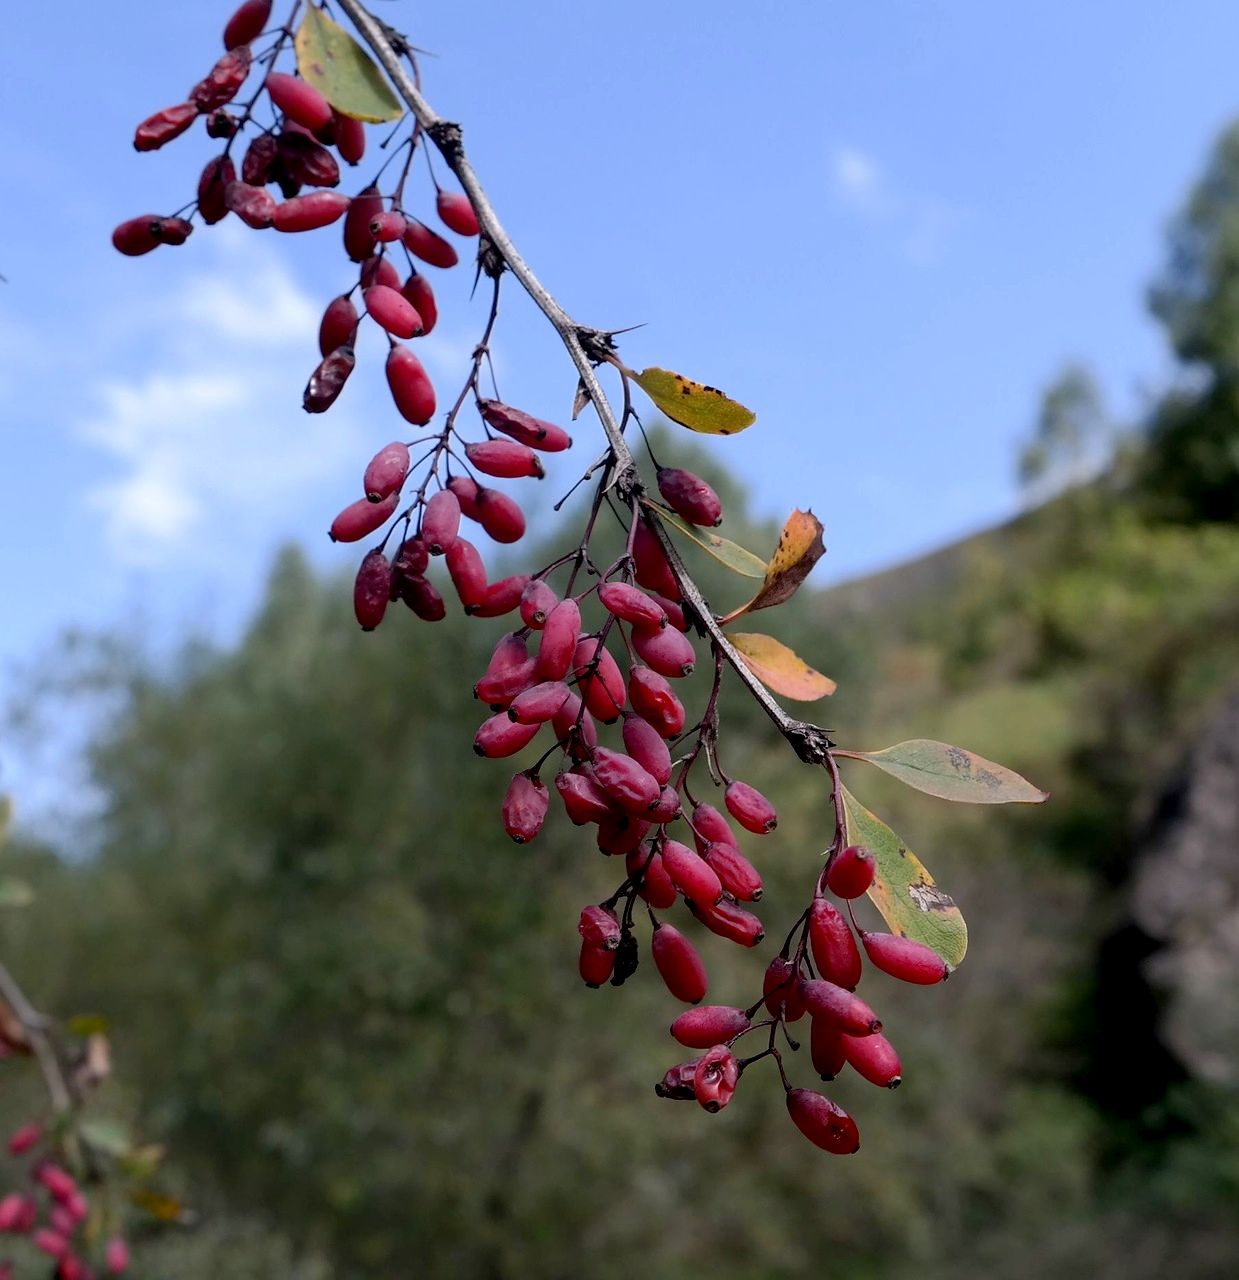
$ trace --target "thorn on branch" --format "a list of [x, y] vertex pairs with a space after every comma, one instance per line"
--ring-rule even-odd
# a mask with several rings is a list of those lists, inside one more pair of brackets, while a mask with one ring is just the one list
[[590, 362], [595, 365], [605, 362], [616, 350], [613, 333], [577, 325], [574, 332], [577, 340]]
[[478, 267], [482, 274], [493, 280], [497, 280], [506, 269], [506, 264], [502, 254], [492, 241], [483, 232], [480, 238], [478, 252]]

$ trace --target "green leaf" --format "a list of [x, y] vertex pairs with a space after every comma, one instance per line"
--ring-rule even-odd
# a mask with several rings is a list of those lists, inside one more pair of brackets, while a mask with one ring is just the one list
[[1017, 773], [964, 749], [931, 740], [916, 739], [903, 742], [877, 752], [838, 751], [838, 756], [867, 761], [917, 790], [951, 801], [980, 804], [1019, 803], [1043, 803], [1049, 794], [1038, 789]]
[[82, 1122], [79, 1127], [79, 1133], [87, 1144], [110, 1155], [119, 1157], [127, 1154], [133, 1145], [127, 1126], [120, 1120], [110, 1117], [93, 1117]]
[[658, 503], [646, 498], [644, 504], [656, 512], [661, 520], [696, 543], [726, 567], [739, 575], [751, 578], [763, 578], [767, 566], [760, 558], [739, 545], [708, 530], [690, 525], [672, 511]]
[[961, 913], [951, 898], [936, 886], [932, 875], [894, 832], [843, 788], [848, 843], [863, 845], [874, 855], [877, 873], [868, 894], [891, 931], [928, 945], [954, 968], [961, 963], [967, 950], [967, 928]]
[[791, 699], [802, 701], [814, 701], [834, 693], [837, 687], [836, 682], [810, 667], [791, 649], [774, 638], [761, 633], [729, 633], [728, 639], [752, 672], [773, 691]]
[[70, 1033], [83, 1039], [95, 1034], [106, 1034], [110, 1028], [107, 1018], [98, 1014], [78, 1014], [67, 1020], [66, 1027]]
[[24, 881], [14, 877], [0, 877], [0, 907], [24, 907], [30, 904], [34, 898], [34, 893], [31, 887]]
[[302, 78], [321, 92], [336, 110], [355, 119], [375, 123], [399, 119], [405, 112], [382, 71], [351, 35], [312, 4], [295, 36], [297, 63]]
[[627, 371], [661, 411], [672, 420], [692, 430], [703, 433], [725, 435], [735, 434], [751, 425], [757, 419], [755, 414], [717, 389], [688, 379], [677, 373], [653, 367], [638, 373]]

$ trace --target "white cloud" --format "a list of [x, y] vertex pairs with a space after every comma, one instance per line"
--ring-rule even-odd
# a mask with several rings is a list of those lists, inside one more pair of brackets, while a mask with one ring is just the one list
[[863, 151], [849, 147], [838, 147], [833, 156], [833, 175], [837, 192], [849, 203], [858, 208], [875, 210], [883, 204], [883, 190], [882, 173], [876, 161]]

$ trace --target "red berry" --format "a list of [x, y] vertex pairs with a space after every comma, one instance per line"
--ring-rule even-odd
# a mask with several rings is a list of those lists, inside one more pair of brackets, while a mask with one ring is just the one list
[[694, 1085], [696, 1069], [700, 1061], [700, 1058], [678, 1064], [667, 1071], [661, 1081], [654, 1086], [657, 1096], [671, 1100], [695, 1100], [696, 1096]]
[[901, 1066], [898, 1054], [891, 1043], [881, 1034], [862, 1037], [854, 1037], [844, 1034], [842, 1038], [844, 1054], [848, 1063], [866, 1080], [880, 1087], [897, 1088], [901, 1082]]
[[207, 115], [205, 128], [208, 136], [214, 139], [227, 139], [233, 137], [237, 132], [240, 126], [239, 120], [231, 113], [224, 109], [219, 109]]
[[402, 238], [405, 247], [415, 256], [430, 265], [442, 268], [449, 268], [455, 265], [459, 259], [456, 251], [451, 244], [416, 219], [408, 219]]
[[28, 1216], [28, 1203], [32, 1209], [33, 1204], [17, 1193], [9, 1193], [0, 1200], [0, 1233], [16, 1233], [25, 1229], [24, 1224]]
[[699, 853], [704, 853], [711, 844], [725, 844], [737, 846], [736, 837], [726, 820], [715, 807], [706, 803], [695, 805], [691, 823]]
[[685, 1047], [707, 1049], [732, 1039], [748, 1029], [751, 1024], [748, 1016], [742, 1009], [726, 1006], [698, 1006], [679, 1015], [672, 1024], [670, 1030], [673, 1037]]
[[684, 634], [671, 627], [653, 630], [641, 627], [632, 627], [632, 643], [637, 655], [653, 670], [667, 677], [678, 678], [691, 674], [695, 664], [695, 652], [691, 643]]
[[130, 1260], [129, 1250], [123, 1237], [117, 1236], [109, 1240], [106, 1248], [105, 1257], [106, 1265], [109, 1271], [114, 1274], [121, 1274], [128, 1268]]
[[387, 332], [399, 338], [410, 338], [422, 332], [422, 321], [415, 309], [399, 291], [384, 285], [377, 284], [365, 289], [363, 295], [368, 314]]
[[432, 287], [423, 275], [414, 272], [403, 285], [402, 291], [403, 295], [417, 311], [422, 321], [422, 336], [428, 335], [435, 327], [437, 320], [437, 306]]
[[312, 132], [322, 129], [332, 121], [332, 108], [320, 91], [302, 79], [286, 73], [272, 71], [267, 74], [266, 87], [274, 105], [289, 118]]
[[242, 160], [241, 171], [241, 180], [248, 185], [263, 186], [273, 178], [278, 159], [278, 142], [275, 134], [260, 134], [251, 141]]
[[774, 830], [777, 824], [777, 812], [767, 799], [753, 787], [741, 781], [731, 781], [725, 790], [725, 802], [728, 810], [738, 823], [747, 830], [755, 834], [765, 834]]
[[579, 826], [592, 822], [597, 822], [611, 815], [612, 811], [608, 797], [589, 776], [571, 771], [557, 774], [555, 785], [570, 821]]
[[228, 209], [233, 212], [247, 225], [254, 229], [265, 229], [272, 226], [277, 206], [275, 199], [262, 187], [250, 185], [244, 182], [231, 182], [225, 189], [225, 203]]
[[68, 1241], [59, 1233], [49, 1229], [41, 1229], [33, 1233], [31, 1237], [32, 1244], [40, 1251], [54, 1258], [59, 1258], [68, 1252], [69, 1246]]
[[611, 908], [599, 905], [589, 905], [581, 910], [578, 931], [582, 938], [592, 946], [613, 950], [617, 949], [620, 943], [621, 933], [619, 921], [615, 913]]
[[160, 220], [159, 215], [148, 214], [124, 221], [115, 228], [112, 234], [112, 244], [118, 251], [127, 256], [140, 256], [158, 247], [161, 242], [155, 234], [155, 228]]
[[205, 114], [212, 112], [224, 106], [235, 97], [248, 76], [251, 63], [251, 55], [247, 44], [242, 44], [231, 49], [222, 56], [205, 78], [193, 87], [188, 96], [199, 112]]
[[[475, 688], [475, 696], [488, 703], [496, 700], [483, 696], [483, 683], [487, 686], [486, 691], [500, 692], [505, 706], [511, 701], [513, 697], [530, 683], [528, 676], [532, 673], [532, 663], [528, 656], [526, 639], [519, 634], [510, 633], [500, 638], [493, 651], [484, 675]], [[512, 683], [519, 678], [519, 683]], [[507, 689], [506, 695], [501, 691]]]
[[776, 1016], [782, 1011], [785, 1020], [789, 1022], [800, 1020], [806, 1009], [798, 989], [799, 967], [789, 958], [777, 955], [768, 966], [763, 979], [763, 993], [767, 1010]]
[[691, 912], [713, 933], [737, 944], [748, 947], [755, 947], [762, 941], [765, 935], [761, 921], [753, 914], [724, 899], [708, 907], [689, 899], [687, 903]]
[[[589, 636], [580, 639], [574, 651], [573, 672], [577, 680], [579, 692], [590, 712], [604, 723], [612, 723], [618, 718], [626, 700], [624, 681], [618, 665], [599, 637]], [[660, 786], [667, 779], [659, 779]]]
[[851, 1035], [862, 1036], [876, 1033], [883, 1026], [872, 1009], [860, 998], [844, 988], [826, 980], [818, 979], [802, 981], [800, 990], [805, 1007], [815, 1016], [833, 1022], [839, 1030]]
[[427, 622], [441, 621], [446, 615], [445, 604], [439, 592], [425, 577], [413, 576], [400, 580], [400, 597], [416, 616]]
[[541, 680], [563, 680], [571, 668], [577, 644], [581, 620], [580, 610], [575, 600], [567, 599], [556, 605], [548, 615], [540, 636], [536, 670]]
[[584, 710], [583, 702], [574, 692], [568, 698], [552, 720], [552, 726], [557, 741], [563, 744], [574, 760], [587, 762], [599, 742], [595, 721], [588, 711]]
[[694, 1074], [694, 1095], [701, 1106], [709, 1112], [716, 1113], [728, 1105], [734, 1093], [739, 1077], [739, 1065], [730, 1049], [720, 1044], [709, 1049], [698, 1062]]
[[489, 426], [532, 448], [545, 452], [558, 452], [571, 447], [571, 437], [564, 429], [494, 400], [482, 400], [479, 407], [482, 417]]
[[571, 695], [567, 685], [560, 681], [544, 681], [529, 687], [516, 696], [507, 710], [510, 718], [520, 723], [539, 724], [552, 720]]
[[480, 599], [474, 604], [466, 606], [466, 614], [480, 618], [490, 618], [503, 616], [518, 608], [522, 592], [529, 581], [528, 575], [518, 574], [488, 584]]
[[398, 343], [393, 343], [386, 364], [386, 376], [393, 399], [398, 410], [405, 419], [415, 425], [425, 425], [433, 417], [435, 410], [435, 395], [433, 386], [420, 361], [408, 348]]
[[478, 486], [469, 476], [457, 475], [449, 479], [446, 487], [456, 495], [460, 504], [462, 515], [476, 521], [477, 517], [476, 504]]
[[320, 353], [325, 357], [340, 347], [352, 345], [358, 324], [358, 314], [350, 298], [342, 295], [334, 299], [325, 310], [320, 324], [319, 335], [319, 343]]
[[286, 197], [297, 193], [290, 186], [305, 185], [319, 187], [336, 187], [340, 180], [339, 164], [329, 150], [319, 142], [315, 136], [290, 120], [286, 120], [277, 140], [278, 158], [277, 176]]
[[597, 988], [610, 980], [615, 969], [616, 950], [594, 946], [583, 939], [579, 959], [579, 972], [582, 979], [588, 987]]
[[739, 901], [759, 901], [763, 894], [763, 884], [759, 874], [748, 859], [733, 844], [721, 842], [711, 842], [698, 852], [716, 873], [725, 891]]
[[44, 1131], [42, 1125], [35, 1123], [28, 1123], [15, 1131], [8, 1140], [8, 1149], [11, 1155], [19, 1156], [28, 1152], [42, 1139]]
[[461, 193], [455, 193], [438, 190], [436, 204], [439, 217], [448, 228], [463, 236], [478, 236], [480, 229], [476, 214], [467, 196]]
[[860, 980], [862, 967], [860, 953], [850, 927], [841, 912], [825, 898], [814, 898], [809, 915], [809, 940], [814, 962], [821, 977], [849, 990], [854, 989]]
[[843, 1155], [855, 1153], [860, 1147], [858, 1131], [854, 1121], [843, 1109], [822, 1095], [812, 1091], [798, 1088], [790, 1090], [787, 1095], [787, 1107], [793, 1121], [804, 1136], [817, 1146], [829, 1153]]
[[933, 948], [912, 939], [881, 932], [869, 933], [861, 931], [861, 942], [870, 961], [881, 971], [902, 981], [920, 985], [932, 985], [942, 981], [950, 974], [951, 968]]
[[688, 900], [700, 907], [708, 909], [722, 898], [722, 887], [718, 876], [706, 862], [694, 851], [680, 842], [668, 839], [664, 841], [661, 850], [663, 865], [672, 881]]
[[522, 620], [526, 625], [534, 629], [542, 629], [550, 612], [559, 602], [558, 597], [554, 591], [543, 579], [536, 578], [531, 580], [522, 596], [520, 608]]
[[625, 621], [651, 629], [665, 627], [667, 620], [666, 613], [658, 603], [640, 589], [625, 583], [602, 583], [598, 590], [599, 600], [611, 614]]
[[176, 245], [184, 244], [194, 229], [192, 223], [186, 219], [178, 217], [162, 217], [155, 220], [151, 229], [155, 237], [161, 244]]
[[393, 559], [393, 573], [410, 577], [422, 576], [429, 564], [429, 554], [421, 538], [416, 537], [404, 540]]
[[848, 846], [839, 853], [832, 864], [827, 875], [827, 887], [840, 898], [848, 900], [860, 897], [868, 891], [874, 881], [876, 866], [873, 856], [861, 846]]
[[334, 542], [354, 542], [366, 537], [383, 525], [394, 512], [400, 496], [394, 493], [380, 503], [373, 503], [364, 497], [351, 504], [338, 514], [332, 524], [329, 533]]
[[668, 622], [678, 630], [682, 632], [687, 632], [689, 628], [687, 620], [682, 606], [678, 601], [670, 599], [657, 593], [651, 593], [652, 597], [660, 606], [666, 615]]
[[625, 812], [635, 815], [643, 815], [657, 802], [661, 789], [660, 784], [636, 761], [628, 756], [601, 746], [593, 756], [592, 763], [595, 780], [616, 806]]
[[145, 119], [136, 129], [133, 146], [140, 152], [156, 150], [186, 131], [198, 116], [198, 109], [194, 103], [186, 102], [162, 110]]
[[664, 785], [657, 803], [649, 812], [650, 819], [657, 824], [666, 824], [672, 822], [681, 815], [682, 809], [679, 793], [669, 784]]
[[502, 544], [510, 544], [519, 540], [524, 534], [526, 527], [525, 517], [519, 505], [507, 495], [494, 489], [479, 488], [476, 502], [479, 522], [485, 531], [493, 540]]
[[547, 787], [538, 777], [527, 772], [515, 774], [506, 793], [502, 809], [502, 815], [505, 831], [518, 844], [527, 843], [535, 838], [542, 826], [549, 804], [549, 793]]
[[511, 440], [489, 440], [484, 442], [467, 444], [465, 450], [468, 460], [477, 470], [487, 475], [501, 478], [544, 477], [544, 470], [535, 452], [527, 446]]
[[701, 478], [688, 471], [672, 468], [660, 468], [657, 474], [657, 484], [660, 492], [667, 504], [688, 523], [703, 526], [717, 526], [723, 517], [721, 502], [714, 490]]
[[65, 1170], [56, 1164], [46, 1163], [39, 1166], [34, 1175], [37, 1181], [41, 1183], [55, 1200], [62, 1203], [77, 1191], [76, 1180]]
[[249, 44], [261, 34], [269, 19], [273, 0], [244, 0], [227, 22], [223, 35], [224, 47], [230, 50], [241, 45]]
[[351, 165], [357, 165], [365, 154], [365, 131], [363, 122], [336, 110], [334, 114], [335, 136], [335, 145], [342, 158]]
[[626, 856], [626, 870], [642, 899], [655, 909], [670, 909], [678, 899], [678, 891], [668, 875], [658, 852], [644, 847], [632, 850]]
[[[665, 741], [652, 726], [638, 716], [628, 714], [624, 720], [622, 734], [625, 751], [653, 776], [660, 786], [665, 786], [670, 780], [672, 769], [671, 755]], [[622, 694], [623, 685], [620, 681], [620, 702], [624, 701]]]
[[654, 929], [651, 945], [655, 965], [670, 993], [677, 999], [690, 1004], [698, 1004], [704, 997], [708, 988], [708, 979], [704, 965], [692, 944], [685, 936], [672, 926], [660, 922]]
[[207, 225], [212, 225], [220, 221], [227, 215], [228, 209], [225, 199], [225, 188], [236, 179], [235, 168], [227, 156], [218, 156], [209, 161], [203, 170], [198, 183], [197, 193], [199, 213]]
[[333, 223], [343, 216], [349, 206], [349, 197], [340, 193], [328, 191], [318, 191], [292, 198], [277, 205], [272, 216], [272, 224], [277, 231], [296, 233], [318, 229]]
[[375, 241], [369, 230], [370, 223], [382, 210], [382, 198], [376, 186], [372, 185], [365, 188], [354, 197], [344, 220], [343, 233], [344, 247], [349, 258], [356, 262], [364, 262], [374, 253]]
[[444, 489], [437, 492], [426, 503], [422, 518], [421, 537], [431, 555], [437, 555], [445, 553], [457, 539], [461, 515], [459, 501], [453, 491]]
[[49, 1215], [49, 1223], [53, 1230], [67, 1238], [71, 1237], [75, 1232], [77, 1223], [75, 1219], [64, 1206], [56, 1205], [52, 1209]]
[[647, 666], [634, 665], [629, 672], [628, 693], [633, 710], [650, 724], [666, 739], [677, 738], [684, 728], [686, 717], [685, 709], [665, 678]]
[[[833, 1080], [840, 1074], [846, 1062], [844, 1044], [845, 1036], [831, 1019], [811, 1017], [810, 1054], [813, 1068], [823, 1080]], [[860, 1039], [870, 1039], [876, 1037], [861, 1037]]]
[[354, 591], [354, 609], [357, 620], [363, 631], [373, 631], [382, 621], [390, 599], [392, 577], [390, 564], [381, 550], [373, 549], [364, 557], [355, 580]]
[[[449, 575], [462, 606], [467, 610], [481, 603], [487, 588], [486, 568], [480, 554], [472, 543], [463, 538], [453, 537], [447, 548], [445, 560]], [[423, 538], [427, 537], [423, 525]]]
[[310, 413], [323, 413], [333, 405], [355, 367], [355, 352], [351, 345], [344, 345], [334, 350], [325, 357], [311, 375], [303, 394], [303, 408]]
[[369, 223], [369, 230], [372, 237], [379, 243], [392, 243], [400, 240], [407, 228], [407, 222], [403, 214], [396, 210], [390, 210], [376, 214]]
[[503, 711], [494, 715], [484, 722], [475, 735], [474, 742], [474, 753], [486, 758], [505, 758], [517, 753], [530, 743], [537, 734], [540, 726], [534, 725], [529, 726], [517, 724], [510, 720]]
[[680, 597], [679, 584], [659, 542], [644, 520], [640, 519], [634, 536], [633, 553], [635, 578], [640, 585], [674, 600]]
[[613, 814], [600, 822], [596, 842], [599, 850], [608, 855], [626, 855], [637, 847], [644, 840], [650, 829], [651, 825], [649, 821], [630, 814]]

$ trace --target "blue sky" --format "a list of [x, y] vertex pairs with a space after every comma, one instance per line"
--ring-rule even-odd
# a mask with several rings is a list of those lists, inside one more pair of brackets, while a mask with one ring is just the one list
[[[1141, 295], [1162, 257], [1162, 233], [1219, 129], [1239, 108], [1239, 7], [1226, 3], [1130, 4], [797, 3], [459, 4], [394, 1], [378, 8], [426, 50], [426, 92], [444, 114], [463, 120], [475, 163], [524, 255], [580, 320], [606, 327], [646, 326], [623, 340], [630, 365], [661, 364], [724, 387], [759, 411], [758, 426], [716, 448], [747, 480], [764, 515], [812, 504], [828, 527], [823, 583], [881, 567], [1006, 516], [1019, 506], [1012, 462], [1044, 384], [1071, 356], [1090, 362], [1118, 413], [1132, 416], [1173, 371]], [[119, 258], [107, 238], [120, 218], [184, 204], [213, 145], [196, 131], [154, 156], [130, 148], [135, 122], [181, 96], [215, 59], [228, 3], [65, 7], [74, 34], [50, 47], [46, 12], [22, 5], [8, 15], [0, 65], [7, 91], [6, 192], [0, 213], [0, 425], [0, 695], [11, 695], [64, 628], [142, 627], [161, 643], [188, 631], [227, 639], [254, 605], [274, 548], [296, 537], [327, 567], [352, 562], [322, 534], [375, 448], [401, 433], [383, 387], [379, 344], [364, 347], [359, 371], [333, 412], [310, 419], [299, 408], [321, 306], [349, 280], [335, 229], [300, 238], [250, 232], [231, 221], [136, 261]], [[574, 378], [529, 308], [509, 306], [496, 349], [505, 398], [546, 416], [564, 418]], [[482, 319], [463, 269], [436, 277], [443, 319], [421, 350], [443, 394], [460, 376]], [[0, 786], [29, 787], [31, 767], [14, 744], [0, 747]]]

